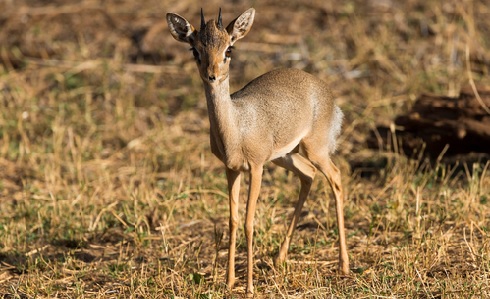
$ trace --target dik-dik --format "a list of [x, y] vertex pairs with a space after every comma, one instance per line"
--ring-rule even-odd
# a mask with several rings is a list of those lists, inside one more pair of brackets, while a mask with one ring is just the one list
[[339, 107], [335, 105], [331, 92], [323, 81], [305, 72], [295, 69], [281, 69], [271, 71], [253, 80], [240, 90], [230, 95], [229, 78], [229, 71], [234, 43], [245, 36], [250, 31], [256, 11], [252, 8], [246, 11], [224, 28], [220, 11], [217, 19], [206, 22], [201, 9], [201, 23], [198, 31], [187, 20], [178, 14], [168, 13], [167, 20], [171, 34], [178, 41], [188, 43], [191, 47], [204, 87], [210, 124], [210, 136], [211, 150], [225, 165], [228, 184], [230, 213], [229, 227], [230, 233], [227, 275], [227, 284], [232, 290], [235, 280], [235, 254], [240, 182], [242, 172], [249, 172], [250, 184], [246, 208], [245, 231], [247, 246], [247, 296], [253, 296], [253, 251], [254, 215], [261, 185], [264, 164], [269, 161], [287, 169], [299, 176], [301, 184], [299, 199], [296, 205], [292, 220], [275, 262], [280, 264], [285, 261], [290, 242], [304, 203], [310, 190], [316, 171], [320, 170], [329, 182], [336, 200], [336, 211], [339, 236], [339, 267], [342, 273], [349, 273], [349, 263], [344, 226], [343, 205], [343, 195], [340, 172], [331, 159], [331, 155], [335, 152], [337, 139], [341, 128], [343, 115]]

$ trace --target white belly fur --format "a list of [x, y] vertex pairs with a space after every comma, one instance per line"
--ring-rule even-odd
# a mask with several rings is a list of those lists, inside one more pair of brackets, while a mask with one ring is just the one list
[[299, 136], [286, 145], [280, 148], [275, 149], [271, 155], [269, 159], [269, 160], [273, 160], [284, 156], [292, 151], [299, 143], [304, 136], [306, 136], [307, 132], [302, 132], [302, 133], [298, 135]]

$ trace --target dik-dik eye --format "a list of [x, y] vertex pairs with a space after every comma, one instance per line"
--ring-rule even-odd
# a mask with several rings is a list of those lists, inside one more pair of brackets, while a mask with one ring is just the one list
[[192, 51], [194, 58], [199, 64], [200, 62], [200, 56], [198, 51], [193, 47], [189, 50]]
[[231, 46], [230, 47], [229, 46], [225, 52], [225, 58], [231, 58], [232, 51], [234, 48], [235, 47]]

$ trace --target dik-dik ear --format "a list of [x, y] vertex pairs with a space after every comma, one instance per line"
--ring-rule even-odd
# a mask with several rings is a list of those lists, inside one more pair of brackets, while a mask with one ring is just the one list
[[238, 40], [244, 37], [250, 30], [253, 23], [255, 12], [254, 8], [250, 8], [234, 20], [228, 25], [226, 29], [231, 39], [232, 44]]
[[177, 40], [181, 42], [191, 43], [194, 39], [196, 32], [194, 28], [186, 19], [179, 15], [174, 13], [167, 13], [166, 17], [170, 31], [173, 37]]

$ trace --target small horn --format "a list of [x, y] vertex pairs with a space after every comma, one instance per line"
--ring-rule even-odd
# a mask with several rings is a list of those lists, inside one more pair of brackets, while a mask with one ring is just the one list
[[203, 12], [203, 10], [201, 7], [201, 30], [205, 28], [206, 25]]
[[221, 8], [219, 8], [218, 20], [217, 23], [218, 29], [223, 29], [222, 20]]

